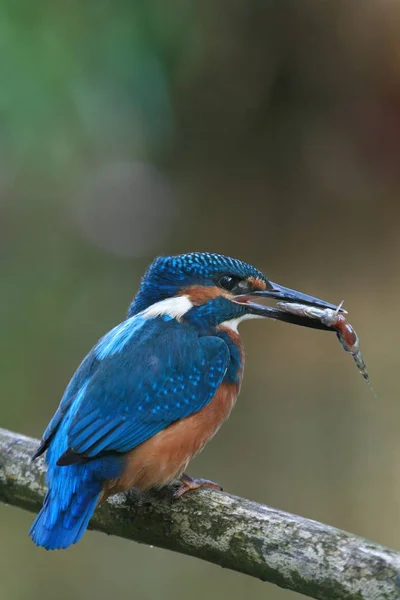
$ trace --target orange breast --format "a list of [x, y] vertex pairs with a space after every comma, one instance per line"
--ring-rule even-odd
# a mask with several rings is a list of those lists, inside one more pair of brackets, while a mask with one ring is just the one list
[[134, 487], [142, 491], [165, 486], [184, 472], [191, 459], [202, 450], [207, 443], [215, 434], [223, 423], [228, 417], [235, 403], [239, 389], [239, 385], [222, 383], [213, 399], [203, 409], [184, 419], [177, 421], [126, 454], [126, 464], [124, 472], [119, 478], [106, 483], [102, 500], [115, 493]]

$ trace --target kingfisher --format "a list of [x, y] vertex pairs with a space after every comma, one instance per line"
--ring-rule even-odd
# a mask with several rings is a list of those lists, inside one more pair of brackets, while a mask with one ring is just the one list
[[141, 492], [161, 488], [178, 479], [180, 486], [174, 493], [177, 498], [200, 487], [222, 488], [211, 481], [191, 478], [186, 472], [189, 463], [213, 437], [230, 414], [240, 390], [244, 365], [244, 351], [237, 327], [241, 321], [254, 318], [269, 318], [324, 330], [331, 329], [322, 323], [261, 303], [261, 299], [273, 299], [300, 303], [315, 307], [337, 309], [335, 305], [274, 283], [253, 266], [234, 258], [206, 252], [195, 252], [176, 256], [157, 257], [144, 274], [137, 294], [130, 305], [126, 319], [102, 337], [84, 359], [71, 379], [32, 459], [46, 452], [48, 490], [43, 505], [30, 530], [30, 536], [36, 544], [48, 550], [66, 548], [79, 541], [86, 529], [97, 505], [112, 495], [133, 488]]

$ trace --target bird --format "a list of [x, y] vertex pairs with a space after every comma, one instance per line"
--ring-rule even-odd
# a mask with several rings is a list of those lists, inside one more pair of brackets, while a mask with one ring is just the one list
[[174, 256], [158, 256], [147, 269], [125, 319], [101, 338], [83, 360], [67, 386], [57, 410], [48, 425], [32, 461], [45, 453], [47, 491], [42, 507], [29, 532], [35, 544], [49, 550], [67, 548], [81, 539], [97, 506], [111, 495], [134, 488], [140, 492], [162, 488], [177, 480], [181, 485], [175, 492], [176, 499], [200, 487], [223, 489], [210, 480], [192, 478], [186, 472], [189, 463], [213, 437], [229, 416], [238, 396], [243, 378], [244, 352], [238, 329], [239, 322], [254, 318], [270, 318], [308, 327], [329, 330], [322, 322], [286, 312], [258, 301], [266, 298], [332, 309], [335, 305], [271, 282], [260, 270], [238, 259], [209, 252], [193, 252]]

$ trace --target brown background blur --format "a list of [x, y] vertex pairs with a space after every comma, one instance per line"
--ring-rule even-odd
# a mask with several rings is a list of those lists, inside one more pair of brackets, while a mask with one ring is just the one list
[[[400, 153], [400, 3], [387, 0], [275, 0], [173, 0], [65, 2], [3, 0], [0, 11], [0, 243], [2, 259], [1, 294], [1, 426], [40, 438], [76, 366], [98, 338], [122, 319], [147, 264], [158, 254], [203, 250], [226, 253], [254, 263], [273, 280], [336, 303], [343, 299], [360, 337], [377, 400], [333, 336], [280, 323], [255, 321], [241, 326], [248, 358], [242, 394], [230, 420], [191, 468], [191, 474], [220, 481], [228, 491], [343, 528], [389, 546], [400, 548], [400, 458], [399, 348]], [[191, 558], [91, 532], [77, 546], [65, 552], [45, 553], [27, 539], [33, 515], [12, 507], [0, 506], [0, 600], [141, 599], [211, 598], [289, 600], [300, 596]]]

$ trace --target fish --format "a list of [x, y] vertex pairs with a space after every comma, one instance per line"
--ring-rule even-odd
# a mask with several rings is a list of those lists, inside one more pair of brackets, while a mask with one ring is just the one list
[[323, 309], [298, 303], [286, 302], [277, 302], [276, 307], [291, 314], [318, 320], [327, 326], [335, 330], [339, 341], [342, 347], [345, 351], [350, 353], [359, 371], [371, 389], [374, 395], [376, 395], [371, 385], [365, 362], [360, 350], [360, 344], [358, 335], [343, 313], [343, 300], [336, 309]]

